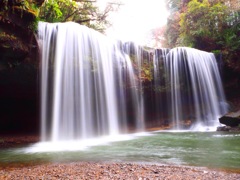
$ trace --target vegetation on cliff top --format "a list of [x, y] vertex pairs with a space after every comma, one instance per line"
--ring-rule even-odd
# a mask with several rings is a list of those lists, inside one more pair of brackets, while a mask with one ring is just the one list
[[108, 17], [109, 12], [116, 10], [118, 8], [119, 4], [110, 4], [104, 9], [106, 10], [101, 11], [95, 3], [96, 3], [96, 1], [80, 0], [47, 0], [40, 9], [40, 20], [48, 22], [60, 22], [73, 21], [80, 24], [85, 25], [98, 31], [102, 32], [106, 29], [109, 24], [107, 20], [107, 15]]
[[166, 0], [170, 13], [166, 29], [165, 38], [165, 46], [170, 48], [178, 46], [186, 46], [195, 48], [216, 53], [221, 54], [227, 66], [234, 70], [236, 72], [240, 72], [240, 26], [240, 6], [237, 0], [228, 1], [230, 0], [187, 0], [183, 1], [179, 0]]
[[101, 12], [96, 4], [96, 1], [80, 0], [20, 0], [4, 0], [0, 2], [0, 21], [3, 19], [8, 20], [14, 15], [20, 17], [21, 19], [20, 21], [26, 22], [29, 24], [24, 24], [26, 28], [32, 31], [36, 31], [38, 20], [49, 22], [60, 22], [73, 21], [80, 24], [85, 25], [89, 27], [102, 32], [106, 29], [109, 24], [107, 17], [110, 12], [116, 10], [119, 6], [118, 2], [114, 4], [109, 3], [109, 5]]

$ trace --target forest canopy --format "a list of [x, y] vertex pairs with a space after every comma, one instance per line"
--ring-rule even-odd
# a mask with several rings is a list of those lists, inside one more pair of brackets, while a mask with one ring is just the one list
[[[227, 65], [236, 71], [240, 72], [240, 22], [240, 0], [165, 0], [170, 13], [166, 27], [159, 29], [156, 34], [156, 37], [160, 37], [164, 32], [164, 38], [161, 37], [160, 41], [163, 47], [170, 48], [181, 46], [186, 46], [220, 54], [227, 63]], [[105, 10], [101, 11], [96, 3], [98, 0], [26, 0], [4, 0], [0, 2], [0, 15], [2, 19], [18, 11], [21, 17], [24, 17], [22, 12], [23, 10], [27, 11], [29, 16], [33, 19], [33, 22], [26, 25], [31, 30], [36, 30], [38, 20], [49, 22], [61, 22], [72, 21], [89, 27], [102, 32], [110, 25], [107, 19], [110, 12], [118, 9], [121, 4], [119, 3], [109, 3]]]
[[117, 9], [119, 5], [117, 4], [108, 4], [105, 9], [106, 10], [100, 11], [100, 10], [96, 4], [96, 0], [46, 0], [42, 7], [40, 9], [40, 16], [39, 16], [41, 21], [52, 22], [60, 22], [73, 21], [80, 24], [85, 25], [98, 31], [102, 32], [106, 29], [109, 24], [107, 20], [107, 15], [108, 17], [109, 12], [113, 11]]
[[165, 33], [165, 47], [172, 48], [178, 46], [186, 46], [196, 48], [198, 49], [216, 53], [217, 54], [221, 54], [228, 66], [232, 68], [236, 71], [240, 71], [240, 50], [240, 1], [238, 0], [166, 0], [168, 9], [170, 13]]

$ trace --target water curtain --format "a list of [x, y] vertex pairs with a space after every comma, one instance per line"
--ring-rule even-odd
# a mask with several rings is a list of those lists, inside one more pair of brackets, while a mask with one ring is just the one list
[[136, 131], [143, 131], [147, 128], [169, 125], [177, 129], [189, 127], [200, 123], [207, 126], [216, 123], [219, 116], [226, 112], [225, 99], [220, 76], [216, 60], [213, 54], [190, 48], [182, 47], [171, 49], [146, 50], [142, 47], [132, 43], [126, 43], [112, 40], [93, 30], [72, 22], [51, 24], [39, 22], [39, 41], [42, 49], [41, 60], [41, 141], [55, 141], [76, 140], [109, 135], [114, 135]]

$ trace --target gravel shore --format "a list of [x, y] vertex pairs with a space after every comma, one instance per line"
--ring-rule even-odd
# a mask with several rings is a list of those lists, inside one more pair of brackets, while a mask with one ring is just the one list
[[[183, 166], [173, 166], [157, 164], [135, 163], [128, 163], [106, 162], [74, 162], [70, 163], [55, 163], [33, 164], [20, 164], [22, 163], [14, 164], [0, 164], [0, 180], [60, 180], [85, 180], [92, 179], [96, 180], [100, 179], [105, 180], [111, 179], [126, 180], [150, 180], [154, 179], [167, 180], [194, 180], [192, 179], [201, 180], [240, 180], [240, 170], [232, 172], [228, 171], [213, 170], [206, 168]], [[37, 142], [40, 138], [37, 136], [0, 136], [0, 149], [22, 146], [31, 143]]]
[[113, 179], [124, 180], [122, 179], [133, 180], [150, 180], [154, 179], [169, 180], [194, 180], [192, 179], [201, 180], [240, 180], [240, 174], [216, 170], [212, 170], [205, 168], [192, 167], [178, 166], [158, 165], [134, 163], [123, 163], [101, 162], [77, 162], [73, 163], [51, 163], [38, 165], [24, 166], [10, 166], [0, 167], [0, 180], [18, 179], [22, 179], [26, 180], [30, 179], [37, 180], [56, 180], [73, 180], [82, 179], [86, 180], [91, 179], [100, 179], [104, 180]]

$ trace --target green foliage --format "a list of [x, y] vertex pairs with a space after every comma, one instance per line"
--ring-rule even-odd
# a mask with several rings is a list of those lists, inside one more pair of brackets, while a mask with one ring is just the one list
[[222, 47], [221, 49], [225, 60], [226, 61], [228, 66], [232, 68], [234, 70], [239, 72], [240, 70], [240, 58], [239, 60], [240, 54], [240, 50], [239, 52], [240, 46], [240, 24], [238, 24], [234, 26], [226, 29], [223, 32], [222, 36], [222, 40], [218, 42]]
[[212, 5], [207, 1], [209, 0], [204, 0], [201, 2], [197, 0], [193, 0], [188, 3], [186, 12], [181, 13], [180, 28], [180, 35], [178, 41], [179, 45], [194, 47], [198, 48], [198, 46], [202, 47], [204, 45], [202, 45], [200, 40], [204, 40], [205, 42], [204, 46], [215, 49], [217, 47], [211, 47], [215, 45], [216, 44], [212, 42], [214, 42], [219, 38], [224, 28], [224, 25], [226, 21], [227, 13], [227, 7], [223, 4], [218, 2], [218, 3]]
[[18, 19], [16, 18], [10, 18], [14, 16], [20, 18], [21, 18], [20, 22], [15, 23], [18, 24], [21, 26], [25, 26], [22, 28], [25, 28], [31, 31], [35, 31], [37, 28], [38, 20], [39, 8], [37, 4], [35, 4], [35, 1], [29, 0], [14, 0], [16, 1], [8, 0], [2, 0], [4, 1], [0, 1], [0, 15], [1, 19], [7, 19], [7, 21], [14, 23], [14, 21], [20, 21], [15, 19]]
[[167, 0], [170, 9], [171, 14], [168, 20], [167, 28], [165, 36], [166, 42], [166, 47], [186, 46], [208, 51], [214, 52], [216, 54], [222, 54], [223, 58], [226, 63], [226, 65], [237, 71], [240, 71], [240, 19], [240, 8], [235, 5], [232, 1], [224, 0], [187, 0], [183, 1], [173, 0]]
[[213, 52], [216, 56], [217, 55], [221, 54], [221, 51], [219, 50], [212, 50], [212, 54]]
[[109, 8], [106, 11], [102, 12], [94, 5], [94, 1], [86, 1], [82, 0], [78, 1], [70, 0], [47, 0], [43, 5], [40, 10], [40, 19], [41, 21], [52, 22], [60, 22], [73, 21], [82, 24], [100, 31], [103, 31], [108, 23], [106, 19], [108, 12], [112, 10], [113, 9]]
[[31, 31], [36, 32], [37, 32], [39, 20], [39, 17], [35, 17], [37, 18], [34, 18], [33, 22], [32, 20], [31, 23], [29, 23], [27, 28]]
[[14, 1], [6, 0], [2, 0], [4, 1], [0, 2], [0, 12], [3, 14], [7, 12], [8, 11], [12, 12], [13, 13], [15, 12], [15, 8], [16, 9], [23, 11], [27, 11], [35, 15], [36, 16], [38, 16], [39, 11], [39, 7], [34, 3], [30, 0], [20, 0]]
[[63, 0], [47, 0], [43, 5], [40, 10], [40, 19], [49, 22], [60, 22], [65, 21], [68, 19], [62, 15], [67, 13], [67, 10], [74, 12], [77, 7], [76, 3], [75, 1]]
[[153, 76], [152, 71], [153, 73], [153, 67], [151, 63], [145, 62], [144, 62], [141, 68], [143, 69], [141, 69], [141, 73], [140, 77], [142, 81], [151, 81], [153, 80]]

